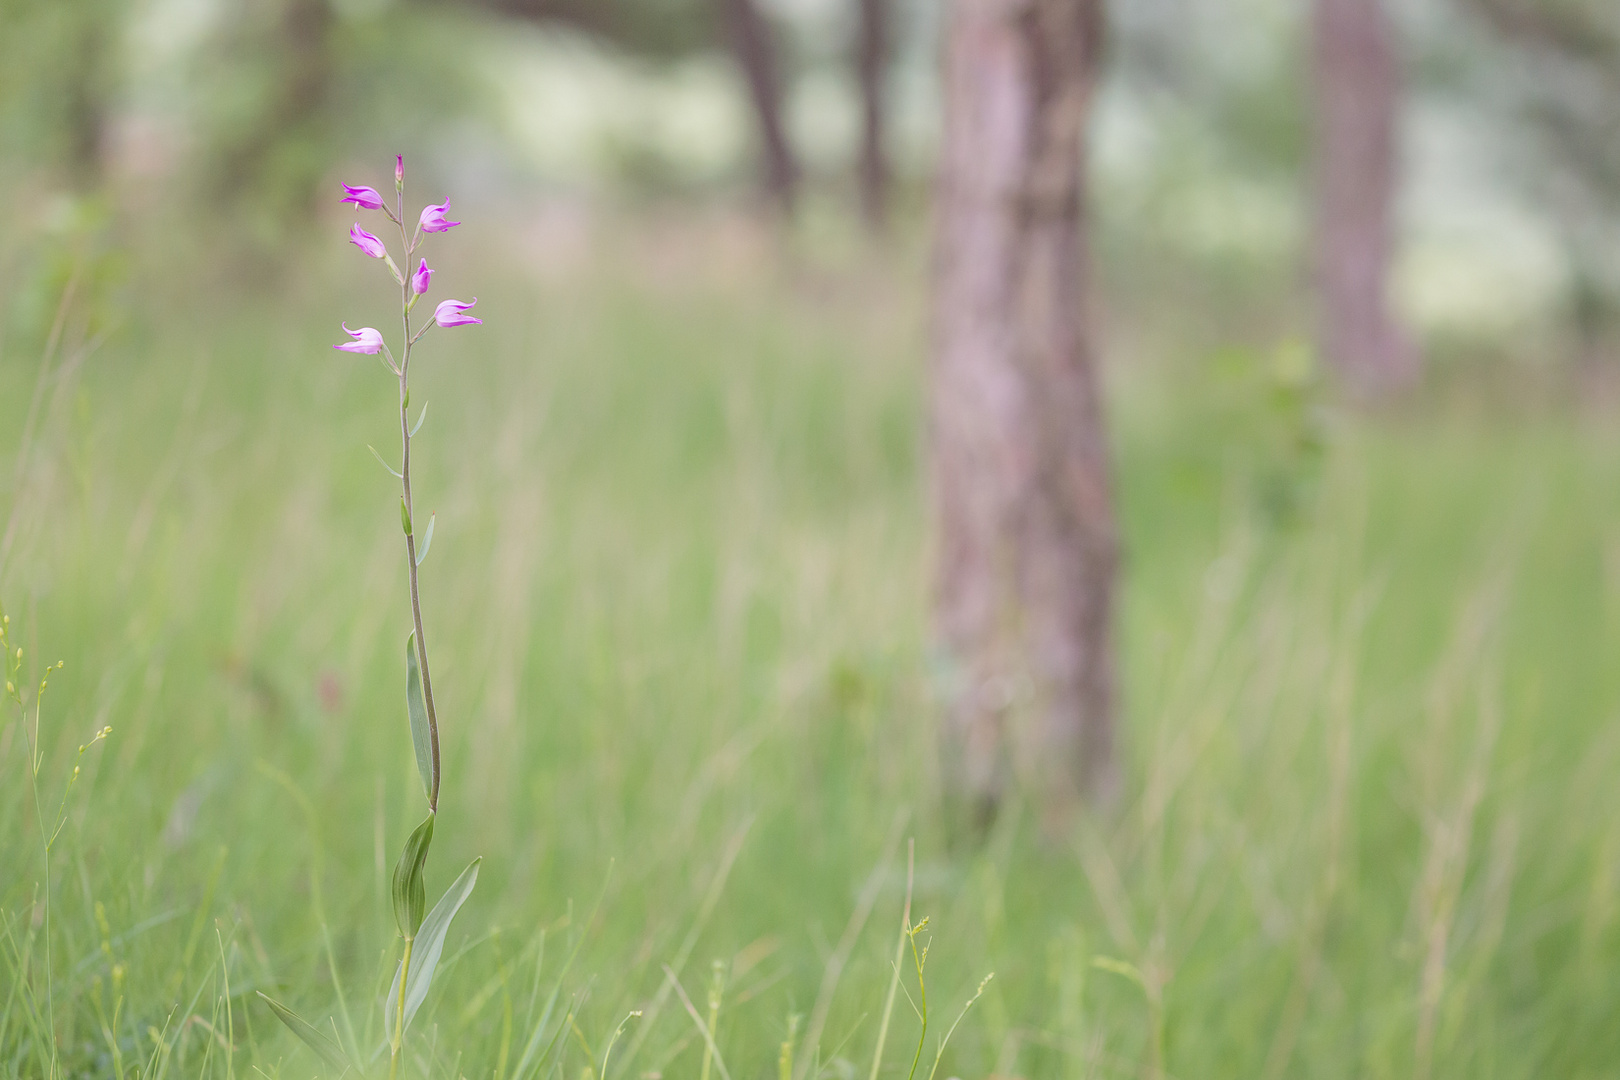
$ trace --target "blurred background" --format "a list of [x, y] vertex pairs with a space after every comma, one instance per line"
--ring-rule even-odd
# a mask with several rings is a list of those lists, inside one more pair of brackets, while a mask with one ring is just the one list
[[[37, 243], [68, 205], [182, 215], [189, 230], [227, 222], [231, 244], [283, 251], [339, 216], [326, 197], [336, 177], [408, 146], [417, 180], [580, 239], [596, 223], [633, 209], [782, 207], [810, 237], [834, 231], [860, 210], [908, 235], [923, 215], [940, 132], [939, 55], [945, 8], [915, 0], [510, 0], [439, 4], [368, 0], [12, 3], [5, 69], [6, 184], [38, 209], [12, 217], [16, 243]], [[1615, 161], [1607, 150], [1616, 30], [1603, 5], [1545, 0], [1413, 0], [1390, 9], [1400, 49], [1399, 222], [1395, 303], [1435, 351], [1537, 352], [1545, 361], [1603, 354], [1616, 273], [1611, 247]], [[1111, 10], [1105, 70], [1092, 124], [1096, 219], [1111, 245], [1103, 265], [1113, 279], [1170, 267], [1233, 270], [1259, 294], [1293, 282], [1309, 237], [1311, 61], [1309, 4], [1148, 1]]]
[[[435, 299], [477, 297], [484, 324], [424, 338], [411, 395], [433, 406], [415, 449], [416, 498], [440, 518], [422, 586], [447, 763], [429, 895], [482, 853], [480, 887], [458, 920], [407, 1067], [422, 1075], [656, 1080], [700, 1075], [706, 1042], [671, 986], [714, 1008], [714, 1041], [731, 1076], [902, 1077], [923, 1026], [903, 998], [883, 1024], [902, 904], [932, 920], [925, 1053], [993, 970], [939, 1062], [941, 1076], [1613, 1076], [1620, 1062], [1620, 345], [1620, 8], [1599, 0], [1075, 0], [1104, 20], [1088, 46], [1073, 241], [1089, 260], [1069, 291], [1098, 389], [1117, 539], [1109, 782], [1056, 827], [1036, 748], [1017, 744], [990, 813], [968, 813], [948, 734], [962, 659], [941, 646], [938, 363], [950, 204], [948, 175], [965, 13], [1023, 16], [985, 0], [0, 0], [0, 588], [25, 703], [0, 723], [0, 1076], [311, 1075], [319, 1063], [252, 995], [263, 989], [370, 1052], [392, 963], [387, 872], [420, 807], [398, 686], [408, 614], [391, 479], [367, 449], [397, 455], [396, 390], [371, 359], [332, 352], [341, 324], [390, 326], [396, 286], [349, 245], [340, 182], [386, 188], [394, 153], [405, 155], [407, 211], [448, 198], [460, 228], [430, 240]], [[633, 1008], [607, 1077], [601, 1049]]]

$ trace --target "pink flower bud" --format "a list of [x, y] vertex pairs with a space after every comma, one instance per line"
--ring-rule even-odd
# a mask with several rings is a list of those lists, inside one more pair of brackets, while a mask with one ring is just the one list
[[383, 348], [383, 337], [376, 328], [364, 327], [358, 330], [349, 330], [345, 322], [342, 329], [356, 340], [351, 342], [335, 345], [334, 349], [355, 353], [375, 355]]
[[449, 208], [449, 200], [437, 205], [430, 205], [424, 208], [419, 219], [419, 227], [424, 232], [443, 232], [461, 223], [446, 220], [446, 214]]
[[439, 303], [434, 314], [434, 319], [437, 325], [443, 328], [449, 328], [473, 324], [480, 324], [483, 320], [463, 314], [477, 303], [476, 296], [473, 301], [464, 303], [453, 299], [448, 299]]
[[365, 230], [355, 223], [350, 231], [349, 240], [369, 256], [375, 258], [383, 258], [386, 254], [386, 247], [378, 237]]
[[340, 203], [352, 203], [361, 209], [368, 210], [382, 209], [384, 204], [380, 195], [374, 188], [367, 186], [354, 186], [343, 184], [346, 194]]
[[434, 271], [428, 267], [424, 258], [412, 276], [411, 283], [414, 294], [419, 296], [425, 294], [429, 289], [432, 276]]
[[396, 163], [395, 174], [396, 188], [402, 188], [403, 184], [403, 160], [402, 155], [396, 155]]

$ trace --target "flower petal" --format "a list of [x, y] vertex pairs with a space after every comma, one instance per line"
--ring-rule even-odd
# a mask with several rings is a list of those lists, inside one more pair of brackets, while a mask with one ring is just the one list
[[383, 242], [376, 236], [370, 233], [355, 223], [350, 230], [349, 239], [353, 243], [369, 256], [373, 258], [383, 258], [386, 254], [386, 248]]
[[434, 319], [438, 326], [445, 328], [483, 323], [481, 319], [463, 314], [477, 303], [476, 297], [470, 302], [462, 302], [451, 299], [443, 301], [435, 308]]
[[421, 213], [419, 220], [419, 228], [425, 232], [443, 232], [460, 224], [460, 222], [447, 220], [446, 215], [451, 203], [447, 200], [440, 204], [426, 206]]
[[367, 186], [355, 186], [342, 184], [346, 194], [340, 203], [353, 203], [358, 209], [374, 210], [383, 208], [383, 202], [380, 194], [374, 188]]
[[355, 353], [373, 355], [379, 352], [383, 346], [383, 336], [377, 329], [370, 327], [363, 327], [358, 330], [350, 330], [344, 322], [343, 330], [352, 337], [354, 341], [333, 346], [334, 349]]

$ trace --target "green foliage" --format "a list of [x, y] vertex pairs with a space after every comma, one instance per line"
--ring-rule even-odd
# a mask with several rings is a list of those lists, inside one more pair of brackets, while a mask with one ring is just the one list
[[193, 195], [230, 223], [224, 241], [271, 253], [285, 253], [289, 240], [306, 239], [335, 162], [379, 160], [404, 148], [423, 146], [435, 131], [449, 127], [482, 92], [469, 49], [480, 41], [485, 27], [465, 9], [415, 4], [347, 4], [330, 0], [258, 0], [222, 6], [183, 76], [190, 120], [199, 138], [192, 161]]
[[415, 938], [422, 924], [425, 910], [425, 887], [423, 883], [423, 871], [433, 835], [436, 814], [430, 812], [428, 816], [411, 834], [395, 866], [392, 881], [391, 896], [396, 924], [402, 937], [409, 941]]
[[1234, 347], [1220, 348], [1187, 374], [1193, 387], [1176, 416], [1177, 437], [1165, 447], [1177, 457], [1166, 480], [1176, 489], [1199, 498], [1236, 496], [1253, 510], [1256, 520], [1281, 529], [1301, 524], [1311, 514], [1330, 448], [1333, 429], [1327, 387], [1309, 345], [1291, 338], [1268, 350]]
[[[411, 396], [440, 403], [417, 476], [448, 521], [424, 603], [445, 717], [439, 850], [486, 852], [477, 886], [446, 932], [400, 1068], [409, 1077], [698, 1077], [708, 1043], [670, 985], [666, 965], [701, 1011], [716, 958], [725, 990], [710, 1036], [731, 1077], [869, 1075], [905, 898], [903, 839], [916, 836], [915, 921], [930, 916], [929, 1029], [917, 1077], [934, 1076], [1142, 1077], [1162, 1049], [1165, 1076], [1410, 1077], [1425, 1052], [1433, 1079], [1608, 1075], [1620, 1062], [1610, 1003], [1620, 991], [1620, 821], [1615, 528], [1620, 516], [1620, 452], [1608, 414], [1470, 407], [1334, 420], [1319, 448], [1284, 469], [1306, 492], [1281, 524], [1258, 493], [1323, 392], [1276, 390], [1275, 354], [1261, 348], [1229, 375], [1150, 354], [1115, 372], [1113, 410], [1127, 566], [1122, 624], [1122, 802], [1055, 845], [1014, 805], [981, 847], [953, 847], [940, 826], [927, 655], [927, 532], [918, 297], [816, 265], [836, 287], [793, 296], [769, 268], [665, 249], [541, 282], [492, 256], [484, 339], [446, 339]], [[398, 965], [389, 863], [421, 783], [401, 746], [399, 629], [408, 624], [393, 493], [366, 449], [400, 434], [368, 360], [331, 353], [337, 321], [364, 292], [343, 263], [290, 300], [142, 270], [131, 324], [63, 383], [62, 409], [45, 409], [19, 483], [15, 453], [39, 366], [0, 356], [0, 530], [20, 522], [0, 582], [29, 687], [60, 656], [39, 730], [46, 833], [75, 764], [81, 767], [50, 853], [41, 849], [16, 711], [0, 721], [0, 1078], [90, 1074], [156, 1077], [306, 1076], [329, 1067], [253, 991], [283, 1001], [368, 1070], [387, 1041], [385, 996]], [[879, 1080], [911, 1068], [920, 1025], [897, 992]], [[450, 895], [457, 861], [423, 869], [424, 896]], [[933, 1035], [996, 972], [943, 1049]], [[107, 723], [118, 733], [80, 758], [76, 748]]]
[[[406, 980], [402, 1028], [407, 1030], [426, 996], [441, 956], [444, 943], [451, 921], [471, 894], [476, 883], [481, 857], [473, 860], [440, 899], [422, 922], [411, 953], [411, 964]], [[399, 997], [400, 968], [396, 968], [393, 982], [384, 1000], [384, 1031], [394, 1031]]]
[[415, 563], [419, 568], [426, 558], [432, 543], [437, 515], [430, 515], [430, 519], [422, 539], [420, 546], [415, 555]]
[[7, 319], [6, 347], [36, 358], [54, 345], [64, 352], [105, 337], [122, 325], [129, 294], [130, 259], [115, 241], [113, 208], [108, 200], [98, 195], [63, 195], [51, 200], [26, 243], [11, 254], [15, 262], [13, 285], [0, 305], [0, 313]]
[[70, 4], [44, 0], [8, 0], [3, 13], [6, 33], [0, 36], [0, 139], [8, 147], [7, 162], [0, 164], [0, 170], [11, 171], [23, 163], [47, 165], [56, 178], [76, 191], [92, 192], [101, 180], [101, 153], [123, 66], [119, 31], [132, 8], [126, 0], [76, 0]]

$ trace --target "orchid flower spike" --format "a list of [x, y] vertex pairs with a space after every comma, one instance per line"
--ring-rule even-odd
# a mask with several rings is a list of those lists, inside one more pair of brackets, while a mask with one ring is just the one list
[[371, 210], [383, 209], [384, 205], [381, 195], [376, 189], [368, 186], [354, 186], [342, 184], [346, 194], [340, 203], [353, 203], [358, 209]]
[[386, 247], [378, 237], [365, 230], [355, 223], [350, 230], [349, 239], [366, 254], [373, 258], [383, 258], [386, 254]]
[[424, 208], [419, 219], [419, 228], [424, 232], [444, 232], [451, 228], [460, 224], [460, 222], [446, 220], [446, 215], [450, 205], [448, 200], [438, 205], [430, 205]]
[[376, 328], [364, 327], [358, 330], [350, 330], [344, 322], [343, 330], [356, 340], [346, 343], [334, 345], [334, 349], [360, 354], [376, 355], [384, 345], [382, 334]]
[[415, 295], [419, 296], [424, 294], [429, 290], [430, 284], [434, 271], [428, 267], [424, 258], [416, 271], [412, 274], [411, 283], [412, 289]]
[[438, 303], [433, 317], [437, 325], [443, 328], [449, 328], [473, 324], [481, 324], [483, 320], [463, 314], [477, 303], [476, 296], [472, 302], [461, 302], [452, 298]]

